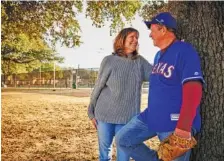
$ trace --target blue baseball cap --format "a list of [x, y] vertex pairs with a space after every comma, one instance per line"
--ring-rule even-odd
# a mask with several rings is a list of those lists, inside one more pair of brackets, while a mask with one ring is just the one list
[[175, 18], [168, 12], [163, 12], [161, 13], [160, 13], [154, 17], [151, 21], [144, 21], [144, 22], [149, 29], [151, 25], [152, 24], [158, 24], [163, 25], [169, 28], [171, 28], [177, 30], [177, 23]]

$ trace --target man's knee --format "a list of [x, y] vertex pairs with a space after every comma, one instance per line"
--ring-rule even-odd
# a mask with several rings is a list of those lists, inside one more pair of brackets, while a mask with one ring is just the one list
[[129, 143], [128, 138], [126, 133], [122, 132], [118, 132], [118, 133], [115, 137], [115, 141], [117, 146], [122, 147], [126, 147], [130, 146]]

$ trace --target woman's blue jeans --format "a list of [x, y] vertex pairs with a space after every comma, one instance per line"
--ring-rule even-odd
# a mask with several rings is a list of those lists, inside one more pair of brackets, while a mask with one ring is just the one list
[[[133, 158], [136, 161], [159, 161], [156, 151], [152, 150], [143, 143], [145, 141], [155, 136], [158, 136], [159, 140], [162, 141], [167, 137], [173, 132], [163, 132], [159, 133], [151, 131], [149, 129], [145, 123], [138, 119], [138, 116], [135, 116], [132, 120], [119, 131], [116, 135], [116, 143], [117, 147], [125, 152], [128, 156]], [[174, 160], [175, 161], [189, 161], [191, 150]]]
[[[113, 139], [115, 135], [124, 125], [125, 124], [116, 124], [106, 123], [101, 121], [97, 121], [98, 140], [99, 144], [99, 160], [102, 161], [111, 161], [112, 157], [112, 145]], [[117, 161], [129, 161], [129, 159], [128, 155], [126, 155], [124, 151], [117, 147]]]

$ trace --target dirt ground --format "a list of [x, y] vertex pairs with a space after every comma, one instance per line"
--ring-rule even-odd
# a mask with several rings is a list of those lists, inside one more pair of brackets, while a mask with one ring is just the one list
[[[1, 135], [2, 149], [2, 161], [34, 161], [38, 160], [47, 161], [98, 161], [98, 146], [96, 130], [93, 127], [87, 116], [87, 108], [89, 101], [89, 96], [92, 90], [75, 90], [55, 89], [57, 90], [41, 89], [32, 90], [26, 89], [2, 89], [2, 116], [1, 121], [2, 131]], [[147, 145], [155, 149], [157, 148], [159, 139], [155, 138], [147, 142]], [[142, 101], [142, 109], [146, 106], [147, 98], [147, 94], [143, 94]], [[115, 160], [115, 155], [112, 156]]]

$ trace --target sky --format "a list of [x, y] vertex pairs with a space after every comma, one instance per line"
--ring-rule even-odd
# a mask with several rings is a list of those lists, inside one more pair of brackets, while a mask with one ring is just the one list
[[[84, 14], [81, 14], [77, 17], [80, 24], [82, 32], [81, 35], [81, 41], [83, 42], [80, 47], [72, 48], [61, 47], [58, 43], [56, 49], [60, 56], [64, 57], [64, 63], [58, 65], [65, 67], [80, 68], [99, 68], [102, 60], [105, 56], [110, 55], [113, 51], [113, 44], [116, 34], [110, 36], [110, 32], [109, 23], [107, 23], [104, 27], [100, 28], [95, 28], [97, 27], [92, 26], [92, 21], [88, 18], [86, 18]], [[149, 37], [150, 30], [148, 30], [144, 23], [142, 18], [136, 15], [134, 20], [130, 24], [126, 24], [125, 28], [126, 27], [132, 27], [138, 30], [140, 35], [139, 38], [139, 54], [146, 58], [152, 64], [155, 55], [159, 48], [154, 47], [152, 41]]]

